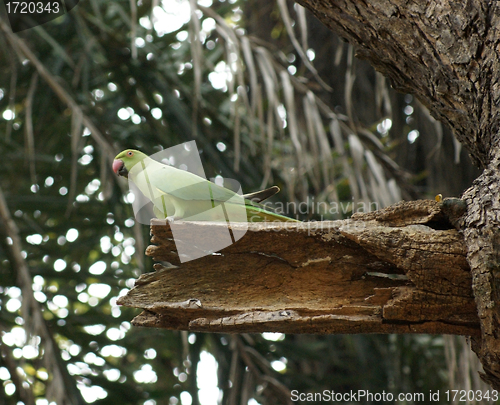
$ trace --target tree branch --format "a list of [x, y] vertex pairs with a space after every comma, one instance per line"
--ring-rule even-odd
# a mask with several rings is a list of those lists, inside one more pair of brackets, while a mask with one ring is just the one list
[[[209, 255], [180, 265], [175, 244], [190, 243], [190, 235], [209, 234], [211, 238], [219, 238], [227, 229], [227, 224], [194, 222], [176, 223], [183, 229], [184, 239], [175, 241], [170, 227], [159, 219], [151, 222], [152, 243], [145, 252], [156, 261], [173, 263], [155, 265], [156, 272], [142, 275], [128, 294], [118, 300], [118, 304], [145, 309], [133, 321], [134, 325], [209, 332], [262, 332], [266, 331], [290, 333], [437, 333], [479, 335], [479, 324], [471, 288], [471, 280], [462, 237], [450, 224], [445, 213], [445, 204], [432, 201], [418, 201], [399, 204], [374, 213], [353, 216], [350, 220], [301, 223], [271, 223], [249, 224], [248, 231], [239, 241], [214, 255]], [[232, 231], [248, 225], [232, 224]]]

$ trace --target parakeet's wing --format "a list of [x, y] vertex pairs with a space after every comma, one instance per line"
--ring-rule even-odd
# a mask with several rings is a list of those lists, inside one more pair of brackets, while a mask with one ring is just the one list
[[159, 164], [149, 165], [145, 168], [151, 184], [162, 192], [184, 200], [203, 200], [226, 201], [234, 197], [238, 193], [217, 185], [201, 177], [187, 171], [170, 166], [157, 163]]

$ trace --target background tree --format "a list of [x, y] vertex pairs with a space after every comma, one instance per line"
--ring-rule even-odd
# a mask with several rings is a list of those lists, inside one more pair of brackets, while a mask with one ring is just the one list
[[[436, 336], [221, 336], [130, 328], [133, 311], [116, 306], [116, 298], [132, 287], [135, 277], [152, 267], [143, 255], [148, 229], [135, 222], [125, 186], [110, 170], [111, 157], [127, 146], [141, 149], [148, 153], [195, 138], [208, 176], [236, 177], [247, 191], [275, 183], [282, 188], [281, 201], [308, 202], [309, 210], [300, 219], [327, 219], [347, 217], [357, 202], [376, 202], [381, 207], [397, 201], [440, 193], [456, 196], [478, 175], [448, 129], [436, 121], [412, 96], [393, 92], [382, 75], [354, 57], [354, 50], [324, 27], [301, 6], [278, 2], [117, 2], [89, 0], [54, 22], [13, 35], [3, 13], [0, 22], [0, 140], [4, 169], [0, 179], [1, 245], [1, 342], [0, 377], [5, 383], [0, 395], [5, 403], [31, 403], [44, 398], [58, 403], [121, 403], [145, 405], [198, 402], [197, 392], [215, 365], [224, 403], [287, 403], [290, 389], [305, 391], [368, 389], [374, 392], [424, 392], [445, 388], [479, 387], [475, 364], [461, 340]], [[319, 212], [313, 209], [316, 202], [345, 202], [343, 212]], [[209, 391], [200, 391], [205, 404], [210, 397]]]

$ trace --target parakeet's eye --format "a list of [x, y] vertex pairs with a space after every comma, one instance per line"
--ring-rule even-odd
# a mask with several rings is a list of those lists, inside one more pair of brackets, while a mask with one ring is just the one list
[[127, 156], [131, 157], [135, 154], [131, 151], [128, 151], [127, 154]]

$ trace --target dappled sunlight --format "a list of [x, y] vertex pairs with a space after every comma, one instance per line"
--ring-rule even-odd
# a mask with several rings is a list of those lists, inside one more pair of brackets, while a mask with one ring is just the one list
[[218, 365], [216, 360], [213, 355], [203, 350], [200, 355], [200, 361], [198, 365], [197, 376], [197, 383], [199, 391], [199, 397], [201, 405], [218, 405], [220, 398], [220, 391], [218, 387], [217, 371]]

